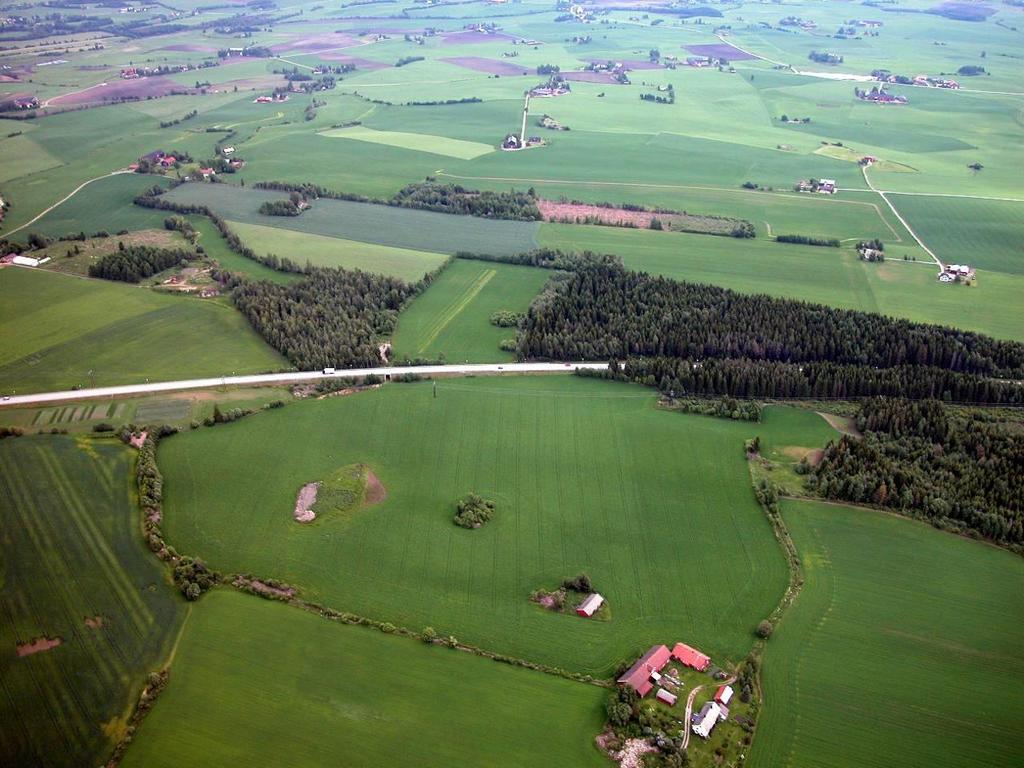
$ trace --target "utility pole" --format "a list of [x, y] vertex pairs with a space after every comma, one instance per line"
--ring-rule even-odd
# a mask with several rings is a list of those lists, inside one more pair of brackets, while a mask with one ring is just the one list
[[526, 139], [526, 127], [530, 96], [529, 91], [527, 91], [525, 98], [520, 139], [520, 148], [525, 147]]
[[433, 398], [436, 399], [437, 397], [437, 392], [436, 379], [432, 381]]

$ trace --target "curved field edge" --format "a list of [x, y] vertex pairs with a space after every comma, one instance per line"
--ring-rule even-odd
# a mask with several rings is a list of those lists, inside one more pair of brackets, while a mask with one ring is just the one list
[[196, 607], [183, 634], [167, 688], [139, 730], [122, 763], [123, 768], [232, 763], [290, 768], [334, 763], [343, 755], [345, 766], [526, 765], [599, 766], [607, 763], [592, 743], [604, 717], [605, 689], [501, 664], [466, 653], [328, 621], [304, 611], [232, 591], [215, 590]]
[[[117, 441], [55, 436], [28, 436], [0, 441], [0, 527], [5, 532], [0, 542], [0, 715], [0, 763], [5, 765], [76, 766], [102, 763], [120, 737], [147, 674], [163, 664], [185, 609], [169, 588], [163, 568], [142, 545], [138, 527], [138, 510], [132, 490], [132, 452]], [[22, 656], [16, 649], [41, 637], [61, 641], [53, 648]]]
[[[774, 608], [786, 585], [784, 559], [749, 486], [742, 446], [756, 425], [657, 411], [653, 394], [637, 386], [568, 377], [527, 377], [439, 380], [436, 399], [430, 383], [394, 385], [348, 397], [301, 403], [231, 424], [175, 436], [160, 443], [159, 460], [165, 479], [164, 533], [170, 545], [203, 558], [218, 570], [251, 573], [296, 585], [308, 601], [418, 630], [427, 624], [474, 646], [578, 672], [608, 676], [618, 663], [653, 643], [683, 638], [708, 650], [720, 663], [742, 659], [751, 648], [753, 627]], [[302, 528], [291, 519], [298, 489], [343, 465], [368, 463], [388, 491], [387, 500], [347, 522]], [[585, 569], [613, 607], [613, 622], [594, 622], [546, 612], [529, 602], [529, 593]], [[465, 531], [451, 524], [452, 503], [471, 490], [497, 501], [496, 518], [479, 531]]]
[[784, 501], [782, 512], [801, 557], [807, 583], [765, 648], [763, 670], [765, 704], [751, 756], [750, 766], [890, 766], [896, 764], [939, 764], [947, 766], [993, 766], [1019, 763], [1024, 753], [1015, 735], [1024, 716], [1024, 705], [1016, 693], [1024, 679], [1024, 657], [1021, 653], [1024, 621], [1024, 562], [1003, 550], [945, 534], [915, 521], [862, 509], [817, 502]]

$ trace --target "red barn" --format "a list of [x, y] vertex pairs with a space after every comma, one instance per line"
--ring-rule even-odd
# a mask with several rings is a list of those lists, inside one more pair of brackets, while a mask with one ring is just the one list
[[697, 650], [689, 646], [682, 643], [676, 643], [670, 655], [684, 665], [692, 668], [698, 671], [703, 671], [710, 665], [710, 658]]
[[669, 661], [672, 655], [665, 645], [654, 645], [625, 673], [617, 681], [619, 685], [627, 685], [631, 687], [643, 698], [653, 687], [651, 676], [653, 672], [659, 672]]

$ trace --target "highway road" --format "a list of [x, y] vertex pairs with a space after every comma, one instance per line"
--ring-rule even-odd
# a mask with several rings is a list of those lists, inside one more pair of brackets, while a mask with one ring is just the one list
[[210, 388], [225, 386], [250, 386], [312, 382], [332, 378], [362, 377], [373, 374], [381, 377], [413, 373], [425, 376], [518, 373], [570, 373], [577, 368], [599, 370], [607, 368], [607, 362], [574, 362], [542, 363], [504, 363], [403, 366], [351, 369], [337, 369], [329, 374], [319, 371], [248, 375], [159, 382], [8, 396], [0, 401], [0, 405], [7, 406], [62, 402]]

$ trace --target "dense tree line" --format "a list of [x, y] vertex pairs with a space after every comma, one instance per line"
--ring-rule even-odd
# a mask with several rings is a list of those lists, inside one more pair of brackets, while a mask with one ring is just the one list
[[830, 362], [785, 363], [746, 359], [659, 358], [630, 358], [624, 365], [623, 374], [627, 379], [658, 388], [666, 394], [752, 398], [852, 399], [876, 396], [901, 396], [914, 399], [937, 398], [952, 402], [987, 404], [1024, 404], [1024, 388], [1017, 384], [934, 367], [906, 365], [884, 368], [861, 365], [843, 365]]
[[361, 195], [331, 190], [312, 183], [296, 183], [276, 181], [262, 181], [255, 184], [256, 188], [300, 193], [305, 199], [325, 198], [419, 209], [458, 215], [468, 215], [496, 219], [538, 221], [543, 218], [536, 204], [537, 196], [532, 188], [524, 192], [503, 192], [481, 191], [466, 188], [460, 185], [444, 184], [429, 180], [407, 185], [389, 199], [372, 198]]
[[126, 246], [122, 244], [118, 251], [104, 256], [89, 266], [89, 276], [104, 279], [135, 283], [193, 258], [195, 254], [182, 249], [165, 249], [146, 246]]
[[609, 265], [622, 265], [618, 256], [607, 254], [598, 254], [590, 251], [566, 252], [557, 249], [542, 248], [516, 254], [498, 255], [461, 251], [456, 253], [456, 258], [539, 267], [553, 270], [574, 271], [602, 264]]
[[776, 236], [776, 242], [816, 246], [823, 247], [840, 247], [841, 243], [837, 238], [828, 238], [795, 234], [781, 234]]
[[289, 199], [284, 200], [270, 201], [263, 202], [258, 210], [259, 214], [269, 216], [297, 216], [301, 214], [302, 210], [296, 203]]
[[1024, 343], [997, 340], [975, 333], [763, 295], [745, 295], [714, 286], [686, 283], [629, 271], [607, 263], [574, 272], [557, 296], [543, 307], [531, 307], [519, 341], [519, 353], [522, 358], [573, 359], [599, 359], [636, 357], [719, 358], [795, 363], [831, 363], [878, 368], [905, 366], [929, 366], [955, 372], [1024, 379]]
[[467, 215], [496, 219], [538, 221], [543, 218], [536, 204], [537, 196], [532, 188], [525, 192], [510, 191], [506, 192], [478, 191], [455, 185], [426, 181], [405, 186], [390, 200], [388, 204], [454, 214]]
[[936, 400], [910, 401], [900, 398], [873, 398], [865, 401], [856, 420], [864, 438], [845, 436], [826, 448], [822, 461], [810, 471], [808, 483], [826, 498], [874, 504], [928, 519], [943, 528], [971, 531], [998, 542], [1019, 546], [1024, 544], [1024, 435], [1017, 424], [1011, 424], [965, 410], [948, 408]]
[[309, 370], [331, 367], [360, 367], [380, 364], [378, 341], [394, 332], [399, 309], [429, 280], [414, 286], [395, 278], [357, 271], [312, 268], [306, 280], [287, 286], [263, 282], [245, 282], [237, 286], [233, 294], [236, 305], [262, 337], [298, 368]]

